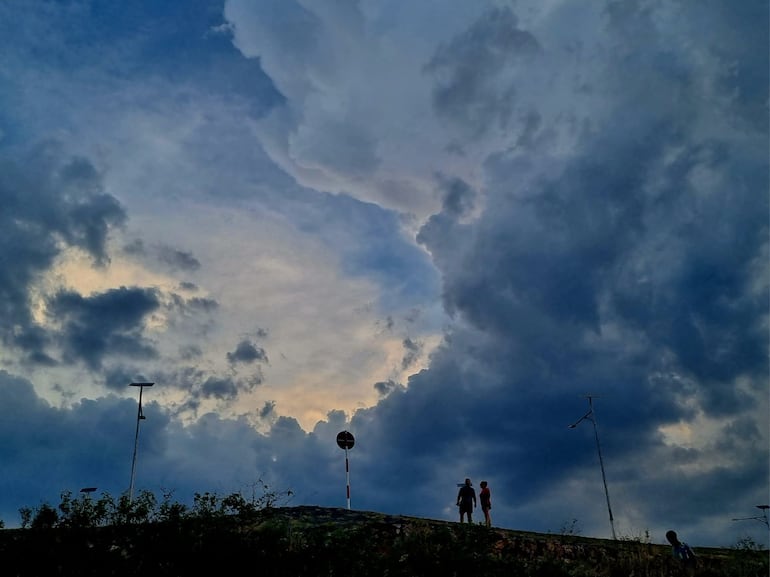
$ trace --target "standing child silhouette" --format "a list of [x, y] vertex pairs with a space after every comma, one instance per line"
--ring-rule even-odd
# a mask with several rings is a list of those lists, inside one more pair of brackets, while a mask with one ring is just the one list
[[672, 555], [677, 559], [681, 561], [689, 576], [694, 574], [694, 573], [697, 560], [695, 554], [688, 544], [679, 540], [676, 531], [670, 530], [666, 532], [666, 537], [672, 547]]
[[480, 505], [484, 514], [485, 520], [485, 524], [487, 527], [491, 527], [491, 517], [490, 513], [491, 507], [491, 490], [489, 489], [487, 481], [481, 481], [480, 485], [481, 489], [479, 495], [480, 501]]

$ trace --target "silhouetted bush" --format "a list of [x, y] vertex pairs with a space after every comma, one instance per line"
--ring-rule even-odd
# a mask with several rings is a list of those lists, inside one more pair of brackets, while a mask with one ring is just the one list
[[174, 492], [164, 491], [160, 503], [152, 491], [142, 490], [132, 499], [126, 493], [116, 499], [105, 491], [97, 501], [86, 494], [74, 499], [70, 491], [61, 492], [61, 500], [57, 508], [46, 502], [35, 508], [23, 508], [19, 510], [22, 528], [80, 528], [156, 522], [173, 522], [188, 518], [209, 518], [236, 515], [243, 517], [257, 513], [261, 510], [290, 500], [293, 494], [292, 490], [274, 491], [259, 478], [251, 487], [251, 495], [248, 500], [239, 492], [221, 498], [215, 493], [195, 493], [192, 508], [171, 500]]

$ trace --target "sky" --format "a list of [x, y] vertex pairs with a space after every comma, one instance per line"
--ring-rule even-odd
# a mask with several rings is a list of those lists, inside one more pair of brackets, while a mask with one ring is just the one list
[[[694, 547], [729, 547], [747, 539], [767, 547], [768, 531], [756, 506], [770, 502], [770, 267], [768, 169], [768, 6], [766, 1], [440, 0], [167, 0], [3, 0], [0, 10], [0, 515], [7, 528], [20, 527], [20, 508], [59, 503], [61, 493], [89, 487], [116, 497], [135, 487], [191, 505], [195, 493], [252, 495], [256, 485], [293, 493], [283, 504], [339, 507], [460, 522], [455, 502], [458, 483], [489, 481], [493, 525], [507, 529], [662, 542], [669, 528]], [[356, 443], [347, 453], [335, 443], [339, 431], [352, 432]]]

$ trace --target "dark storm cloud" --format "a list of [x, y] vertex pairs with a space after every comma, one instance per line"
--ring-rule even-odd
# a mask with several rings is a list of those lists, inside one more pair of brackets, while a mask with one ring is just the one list
[[[344, 505], [347, 457], [334, 442], [339, 430], [352, 430], [357, 441], [350, 455], [353, 508], [454, 520], [456, 485], [466, 476], [491, 482], [499, 526], [551, 533], [573, 519], [591, 536], [606, 537], [609, 530], [591, 420], [569, 429], [589, 408], [585, 393], [594, 393], [593, 407], [620, 536], [648, 533], [656, 543], [670, 525], [703, 546], [734, 544], [730, 518], [748, 515], [767, 495], [767, 415], [758, 409], [767, 403], [768, 337], [767, 3], [762, 1], [681, 3], [585, 1], [518, 3], [477, 16], [479, 3], [459, 3], [472, 18], [445, 28], [442, 12], [420, 46], [440, 44], [422, 73], [431, 84], [405, 92], [403, 119], [433, 107], [442, 125], [425, 142], [466, 153], [467, 171], [430, 165], [443, 206], [425, 222], [416, 238], [424, 251], [407, 251], [399, 215], [347, 195], [286, 185], [287, 174], [262, 198], [282, 201], [268, 207], [337, 252], [346, 273], [373, 283], [381, 293], [379, 335], [396, 330], [401, 309], [428, 311], [425, 302], [439, 292], [451, 322], [428, 364], [402, 385], [390, 378], [373, 383], [380, 402], [350, 414], [332, 409], [308, 433], [273, 401], [235, 402], [262, 383], [260, 330], [225, 342], [238, 342], [219, 373], [195, 330], [170, 346], [186, 364], [167, 358], [153, 375], [139, 375], [140, 357], [118, 354], [147, 345], [140, 326], [156, 305], [171, 298], [169, 324], [214, 312], [220, 301], [146, 292], [142, 314], [142, 289], [55, 297], [61, 335], [33, 323], [28, 288], [57, 259], [60, 242], [77, 243], [100, 264], [109, 261], [100, 236], [122, 216], [100, 200], [99, 174], [85, 161], [35, 153], [29, 163], [6, 157], [0, 171], [0, 306], [3, 336], [41, 363], [54, 364], [53, 346], [61, 336], [70, 357], [101, 365], [106, 387], [124, 391], [131, 380], [153, 380], [172, 391], [162, 404], [145, 399], [138, 487], [169, 488], [188, 502], [195, 491], [241, 490], [260, 474], [274, 486], [291, 486], [299, 504]], [[23, 379], [0, 372], [5, 402], [0, 403], [0, 458], [10, 474], [0, 478], [1, 517], [12, 525], [19, 505], [57, 504], [61, 490], [94, 484], [117, 495], [126, 490], [136, 416], [136, 398], [85, 400], [66, 410], [53, 408]], [[365, 6], [337, 4], [327, 10], [290, 1], [258, 4], [237, 2], [241, 29], [246, 43], [254, 19], [265, 61], [272, 55], [300, 123], [274, 135], [311, 149], [305, 160], [321, 156], [327, 168], [356, 176], [400, 164], [388, 151], [403, 144], [396, 130], [378, 136], [375, 124], [325, 135], [341, 126], [316, 122], [309, 107], [340, 101], [358, 106], [356, 91], [329, 85], [326, 102], [303, 100], [314, 80], [333, 78], [323, 68], [333, 61], [334, 81], [358, 79], [347, 70], [374, 63], [333, 43], [352, 17], [364, 16]], [[190, 20], [208, 31], [186, 45], [181, 34], [185, 5], [133, 4], [123, 20], [105, 4], [94, 7], [99, 27], [67, 20], [62, 30], [78, 30], [76, 49], [63, 56], [65, 68], [78, 68], [83, 57], [102, 58], [89, 41], [99, 39], [108, 65], [144, 50], [155, 59], [146, 68], [187, 81], [218, 79], [212, 65], [194, 74], [195, 61], [219, 62], [233, 28], [217, 28], [202, 4], [192, 4]], [[232, 83], [255, 93], [254, 108], [264, 110], [276, 102], [256, 57], [245, 63], [241, 55], [221, 73], [242, 75]], [[402, 12], [384, 10], [366, 24], [374, 40], [410, 42]], [[245, 166], [259, 184], [248, 145], [218, 157], [211, 191]], [[127, 250], [147, 263], [158, 245], [135, 242]], [[219, 200], [248, 197], [254, 188], [228, 185]], [[422, 342], [405, 338], [403, 364], [408, 367]], [[214, 38], [219, 54], [204, 56], [203, 37]], [[174, 255], [193, 267], [196, 258], [181, 245]], [[139, 75], [143, 64], [130, 57], [126, 76]], [[77, 396], [63, 384], [51, 386], [71, 403]], [[191, 162], [211, 159], [216, 150], [205, 147]], [[465, 137], [444, 143], [445, 126]], [[331, 156], [352, 146], [362, 148], [344, 159]], [[211, 405], [243, 416], [221, 419]], [[62, 45], [44, 46], [47, 61]], [[75, 221], [83, 217], [98, 221], [86, 228]], [[157, 43], [171, 29], [171, 47]], [[152, 33], [136, 39], [142, 22]], [[211, 290], [200, 266], [200, 287]], [[114, 21], [116, 35], [99, 30]], [[190, 58], [176, 70], [178, 52]], [[127, 314], [111, 315], [124, 300]], [[432, 102], [407, 102], [428, 93]]]
[[153, 382], [152, 378], [130, 366], [128, 363], [124, 364], [120, 362], [114, 362], [104, 366], [102, 371], [103, 379], [103, 383], [106, 388], [116, 392], [124, 393], [128, 385], [135, 382]]
[[202, 397], [205, 398], [228, 399], [232, 399], [236, 397], [238, 392], [238, 387], [236, 381], [230, 378], [221, 378], [209, 377], [202, 385], [200, 391]]
[[208, 377], [202, 384], [199, 390], [199, 396], [206, 399], [213, 398], [220, 400], [235, 400], [241, 392], [248, 392], [253, 390], [262, 383], [263, 379], [261, 371], [258, 366], [249, 377], [237, 379], [229, 377]]
[[276, 414], [275, 411], [275, 407], [276, 405], [274, 401], [266, 401], [258, 413], [259, 418], [264, 419], [268, 419]]
[[62, 327], [59, 337], [66, 357], [74, 361], [81, 360], [91, 368], [99, 368], [107, 356], [120, 356], [137, 359], [150, 359], [158, 356], [154, 346], [143, 337], [142, 330], [147, 317], [160, 307], [156, 290], [122, 287], [88, 297], [69, 291], [61, 291], [48, 298], [47, 313], [50, 319]]
[[12, 341], [14, 345], [24, 352], [24, 361], [32, 364], [51, 367], [57, 365], [58, 361], [46, 350], [50, 344], [49, 333], [44, 328], [33, 326], [27, 327], [20, 327], [13, 336]]
[[181, 317], [193, 317], [198, 315], [209, 316], [219, 309], [219, 303], [215, 300], [211, 298], [198, 297], [186, 298], [182, 295], [175, 293], [169, 293], [165, 295], [169, 300], [167, 307], [172, 313], [172, 322], [178, 314]]
[[380, 396], [386, 396], [392, 391], [399, 388], [399, 384], [391, 379], [385, 381], [381, 381], [374, 383], [373, 388], [377, 391]]
[[[486, 167], [486, 210], [476, 222], [462, 223], [451, 202], [425, 223], [418, 236], [442, 272], [445, 309], [463, 322], [447, 334], [444, 346], [432, 355], [430, 369], [413, 376], [405, 394], [391, 394], [372, 411], [360, 411], [353, 419], [354, 429], [380, 449], [377, 460], [358, 464], [382, 492], [399, 478], [392, 462], [409, 457], [417, 477], [428, 474], [433, 462], [457, 454], [463, 470], [493, 473], [501, 487], [517, 487], [510, 503], [543, 502], [561, 491], [591, 453], [591, 425], [567, 429], [586, 409], [584, 394], [597, 391], [596, 414], [604, 432], [603, 445], [616, 490], [669, 496], [685, 490], [692, 499], [715, 501], [737, 483], [757, 495], [766, 483], [766, 452], [755, 433], [761, 427], [747, 411], [767, 382], [767, 287], [762, 278], [768, 233], [767, 111], [762, 111], [751, 128], [733, 125], [735, 133], [701, 135], [697, 127], [712, 120], [713, 109], [684, 70], [685, 56], [675, 55], [655, 31], [644, 11], [627, 10], [618, 2], [619, 12], [606, 21], [622, 49], [604, 63], [608, 90], [602, 110], [610, 115], [597, 131], [581, 133], [574, 152], [531, 179], [526, 171], [540, 163], [542, 141], [531, 137], [517, 149], [491, 156]], [[733, 424], [721, 429], [720, 442], [698, 449], [666, 448], [660, 428], [695, 418], [698, 411], [713, 419], [731, 417]], [[474, 102], [474, 86], [484, 85], [475, 75], [492, 74], [502, 56], [477, 72], [447, 76], [469, 78], [469, 87], [455, 87], [457, 102]], [[735, 455], [735, 465], [692, 476], [681, 471], [679, 465], [701, 466], [726, 457]], [[451, 54], [475, 54], [482, 42], [476, 31], [460, 36]], [[510, 108], [492, 105], [493, 114], [470, 118], [467, 111], [454, 116], [484, 128], [496, 114], [509, 115]], [[671, 467], [671, 476], [641, 481], [645, 468]], [[436, 104], [443, 113], [451, 110], [449, 93], [438, 92]], [[520, 30], [526, 55], [535, 54], [536, 41]], [[516, 518], [534, 527], [541, 521], [520, 510]], [[656, 87], [655, 98], [639, 101], [644, 85]], [[451, 399], [452, 410], [444, 411], [437, 399]], [[765, 78], [766, 66], [749, 73]], [[682, 520], [687, 513], [679, 510], [671, 515]], [[459, 84], [444, 80], [445, 90]], [[439, 72], [438, 59], [428, 69]], [[753, 94], [764, 101], [766, 90]], [[662, 58], [672, 65], [659, 68]]]
[[49, 143], [19, 155], [3, 154], [0, 160], [0, 240], [0, 310], [6, 320], [0, 329], [5, 343], [22, 348], [33, 362], [50, 364], [52, 358], [45, 350], [48, 336], [35, 324], [30, 310], [29, 289], [38, 276], [52, 266], [56, 258], [66, 246], [81, 248], [99, 265], [107, 263], [106, 243], [110, 228], [123, 226], [127, 217], [116, 199], [104, 192], [99, 174], [85, 158], [67, 158], [57, 144]]
[[226, 356], [229, 363], [234, 364], [242, 363], [243, 364], [250, 364], [256, 362], [268, 362], [267, 354], [264, 349], [247, 340], [243, 340], [236, 345], [236, 350], [232, 352], [228, 352]]
[[422, 343], [414, 341], [410, 338], [405, 338], [402, 342], [405, 352], [401, 365], [404, 370], [412, 366], [419, 357], [423, 349]]
[[[184, 393], [183, 401], [174, 407], [176, 414], [196, 414], [202, 403], [211, 399], [228, 403], [237, 400], [240, 394], [254, 391], [263, 382], [264, 378], [260, 365], [249, 366], [247, 371], [241, 370], [237, 375], [233, 369], [227, 374], [222, 374], [214, 370], [200, 367], [194, 364], [186, 365], [177, 365], [171, 364], [172, 370], [159, 370], [154, 373], [153, 380], [162, 383], [163, 389], [176, 390]], [[200, 361], [200, 351], [189, 347], [179, 352], [182, 360]]]
[[[66, 183], [66, 189], [61, 191], [65, 200], [73, 195], [76, 199], [69, 211], [61, 215], [66, 221], [61, 233], [68, 245], [82, 248], [92, 255], [96, 262], [101, 265], [106, 264], [108, 260], [106, 252], [106, 241], [110, 227], [123, 224], [125, 217], [123, 210], [115, 198], [106, 194], [100, 194], [92, 191], [85, 200], [80, 194], [71, 195], [70, 190], [75, 187], [79, 192], [88, 189], [83, 181], [82, 175], [78, 175], [73, 181]], [[78, 163], [77, 170], [88, 169], [86, 174], [96, 176], [92, 166], [86, 161], [80, 159], [70, 164], [68, 168], [73, 168], [73, 164]]]
[[516, 86], [508, 85], [501, 90], [497, 82], [498, 74], [518, 59], [526, 59], [538, 53], [540, 48], [536, 38], [529, 32], [519, 28], [517, 16], [508, 8], [496, 8], [486, 13], [473, 25], [447, 45], [439, 48], [435, 56], [425, 67], [425, 71], [434, 76], [437, 81], [433, 96], [434, 106], [439, 114], [451, 122], [462, 125], [471, 136], [478, 137], [495, 124], [501, 128], [505, 127], [512, 112], [511, 102], [515, 100]]
[[443, 205], [443, 210], [447, 213], [459, 217], [466, 215], [474, 208], [477, 192], [465, 182], [462, 179], [457, 178], [447, 181], [441, 181], [442, 187], [446, 192], [444, 196]]
[[[474, 356], [483, 355], [484, 365], [467, 372], [458, 367], [449, 379], [437, 370], [444, 355], [471, 359], [461, 347], [468, 344], [459, 332], [452, 335], [447, 350], [435, 357], [430, 371], [415, 377], [410, 393], [419, 385], [445, 391], [449, 387], [468, 415], [484, 414], [483, 426], [468, 425], [473, 434], [499, 440], [527, 436], [527, 430], [539, 429], [538, 436], [515, 449], [516, 471], [509, 474], [529, 479], [523, 494], [532, 497], [557, 487], [577, 452], [576, 437], [564, 436], [570, 402], [576, 418], [581, 412], [577, 395], [590, 391], [609, 393], [598, 402], [602, 421], [614, 434], [603, 443], [618, 469], [642, 462], [646, 451], [660, 446], [658, 427], [688, 416], [684, 398], [697, 398], [709, 416], [740, 415], [751, 397], [734, 385], [743, 376], [763, 383], [768, 361], [753, 351], [768, 348], [763, 321], [768, 293], [752, 289], [767, 229], [767, 198], [756, 193], [767, 176], [758, 156], [752, 170], [737, 158], [747, 183], [716, 196], [701, 194], [688, 183], [693, 171], [714, 166], [706, 159], [683, 170], [680, 163], [666, 164], [672, 141], [686, 158], [701, 145], [686, 146], [677, 132], [655, 125], [625, 142], [613, 138], [583, 143], [585, 150], [557, 179], [542, 179], [537, 197], [512, 194], [508, 170], [495, 166], [490, 209], [472, 232], [444, 213], [429, 220], [419, 236], [444, 270], [446, 307], [496, 341], [472, 339]], [[731, 436], [749, 456], [752, 438]], [[559, 446], [559, 465], [542, 457]], [[651, 199], [651, 176], [664, 187]], [[690, 452], [688, 459], [701, 462], [707, 455]], [[620, 341], [604, 333], [619, 331], [627, 336]], [[492, 407], [478, 399], [490, 396], [496, 400]], [[748, 206], [763, 207], [755, 215], [747, 214]], [[457, 244], [467, 251], [458, 258]], [[703, 271], [693, 277], [692, 267]], [[671, 454], [672, 463], [682, 457]]]

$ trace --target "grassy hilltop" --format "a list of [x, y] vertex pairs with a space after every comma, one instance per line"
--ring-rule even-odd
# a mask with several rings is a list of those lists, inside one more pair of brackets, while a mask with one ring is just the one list
[[[182, 518], [175, 520], [90, 527], [43, 527], [0, 530], [0, 565], [3, 575], [19, 577], [41, 577], [180, 576], [196, 574], [257, 575], [270, 577], [339, 576], [403, 577], [463, 575], [521, 577], [598, 577], [605, 576], [666, 577], [684, 574], [670, 554], [668, 546], [626, 540], [616, 541], [567, 535], [542, 534], [427, 519], [334, 508], [303, 506], [295, 507], [268, 507], [245, 514]], [[700, 564], [698, 576], [750, 577], [768, 575], [768, 551], [699, 548]]]

